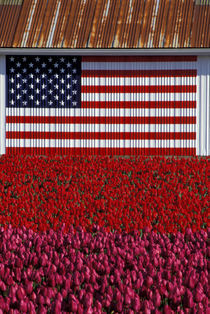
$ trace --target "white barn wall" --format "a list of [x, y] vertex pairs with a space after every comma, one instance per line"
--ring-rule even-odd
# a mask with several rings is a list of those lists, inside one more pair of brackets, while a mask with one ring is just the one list
[[[210, 156], [210, 139], [209, 135], [210, 131], [210, 114], [209, 110], [210, 106], [210, 56], [198, 56], [197, 65], [197, 97], [196, 120], [196, 156]], [[6, 152], [6, 56], [0, 55], [0, 155], [5, 154]], [[16, 144], [20, 144], [20, 140], [17, 140]]]
[[198, 56], [198, 61], [197, 84], [197, 118], [196, 120], [197, 124], [197, 128], [196, 132], [197, 134], [197, 138], [196, 155], [203, 156], [210, 156], [210, 56]]

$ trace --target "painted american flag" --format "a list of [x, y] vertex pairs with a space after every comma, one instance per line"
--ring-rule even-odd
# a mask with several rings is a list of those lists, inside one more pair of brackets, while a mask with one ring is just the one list
[[8, 96], [6, 110], [6, 153], [15, 153], [46, 154], [50, 153], [104, 155], [133, 155], [137, 154], [148, 155], [196, 155], [196, 93], [197, 57], [191, 56], [124, 56], [116, 57], [110, 56], [104, 57], [100, 56], [31, 56], [7, 56], [7, 80]]

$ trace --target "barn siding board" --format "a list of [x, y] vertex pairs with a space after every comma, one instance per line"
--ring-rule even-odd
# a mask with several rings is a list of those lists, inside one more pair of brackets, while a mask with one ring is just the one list
[[197, 132], [198, 136], [197, 145], [197, 154], [203, 156], [210, 156], [210, 99], [210, 56], [198, 56], [198, 71], [197, 84], [198, 88], [197, 97], [198, 110], [197, 115]]

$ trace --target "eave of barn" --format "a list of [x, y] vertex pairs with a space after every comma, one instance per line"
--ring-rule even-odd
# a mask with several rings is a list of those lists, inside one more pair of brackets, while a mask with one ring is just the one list
[[110, 48], [104, 49], [91, 49], [87, 48], [81, 49], [68, 49], [46, 48], [48, 49], [42, 48], [0, 48], [0, 55], [8, 55], [12, 54], [17, 55], [32, 55], [36, 54], [43, 55], [84, 55], [82, 56], [91, 55], [114, 55], [112, 56], [125, 55], [123, 56], [130, 55], [132, 56], [137, 55], [189, 55], [206, 56], [210, 56], [210, 48], [180, 48], [150, 49], [108, 49]]

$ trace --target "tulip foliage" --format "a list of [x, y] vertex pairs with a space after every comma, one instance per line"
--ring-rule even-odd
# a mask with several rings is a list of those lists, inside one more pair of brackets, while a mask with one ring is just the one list
[[207, 218], [209, 205], [208, 162], [206, 158], [179, 159], [154, 157], [123, 158], [97, 157], [73, 157], [13, 156], [5, 155], [0, 158], [0, 313], [113, 313], [207, 313], [209, 309], [208, 304], [209, 293], [208, 276], [210, 252], [208, 242], [210, 231]]

